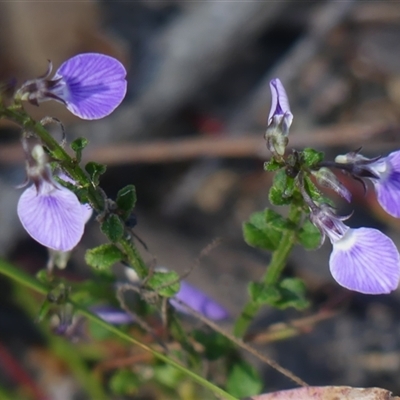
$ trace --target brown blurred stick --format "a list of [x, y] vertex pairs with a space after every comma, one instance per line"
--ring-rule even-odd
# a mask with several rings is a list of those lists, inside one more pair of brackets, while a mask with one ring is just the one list
[[255, 344], [264, 344], [284, 340], [302, 334], [310, 332], [318, 322], [324, 321], [333, 317], [339, 312], [335, 311], [322, 311], [317, 314], [298, 319], [293, 320], [286, 323], [281, 322], [270, 325], [266, 331], [251, 335], [245, 338], [246, 341]]
[[[248, 134], [238, 137], [223, 136], [219, 137], [204, 136], [177, 140], [161, 140], [148, 143], [125, 143], [96, 147], [91, 149], [90, 145], [84, 153], [84, 161], [91, 160], [109, 165], [144, 163], [167, 163], [208, 157], [213, 158], [254, 158], [267, 159], [269, 155], [261, 131], [258, 135]], [[373, 147], [380, 151], [386, 144], [394, 147], [396, 143], [394, 132], [400, 130], [400, 127], [376, 123], [378, 124], [343, 124], [322, 128], [306, 133], [299, 132], [291, 135], [289, 145], [293, 148], [302, 148], [308, 146], [320, 148], [343, 146], [353, 149], [363, 146], [364, 148]], [[23, 153], [20, 144], [0, 146], [0, 164], [18, 164], [23, 162]]]

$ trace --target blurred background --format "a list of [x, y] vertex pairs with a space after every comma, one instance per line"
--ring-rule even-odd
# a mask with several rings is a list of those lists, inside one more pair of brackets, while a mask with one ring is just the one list
[[[49, 59], [56, 69], [65, 59], [82, 52], [101, 52], [118, 58], [128, 69], [128, 94], [123, 104], [110, 116], [100, 121], [81, 122], [56, 102], [28, 108], [37, 120], [50, 114], [65, 123], [68, 141], [83, 135], [90, 141], [83, 158], [109, 165], [100, 183], [111, 198], [126, 184], [135, 184], [138, 195], [136, 232], [149, 248], [142, 251], [146, 260], [181, 273], [194, 264], [201, 251], [218, 237], [222, 243], [206, 256], [187, 278], [223, 304], [236, 318], [247, 298], [246, 283], [262, 276], [270, 255], [247, 247], [242, 238], [241, 226], [251, 213], [267, 207], [271, 175], [263, 171], [263, 164], [269, 157], [263, 137], [270, 105], [269, 79], [279, 76], [287, 91], [294, 116], [289, 145], [293, 148], [313, 147], [326, 152], [327, 160], [362, 146], [365, 156], [384, 155], [400, 147], [400, 3], [392, 1], [371, 1], [253, 2], [141, 0], [125, 1], [0, 2], [0, 80], [15, 78], [20, 82], [44, 74]], [[400, 293], [372, 297], [348, 292], [333, 281], [328, 269], [329, 244], [314, 253], [297, 249], [290, 261], [289, 273], [305, 279], [313, 305], [307, 312], [264, 310], [252, 327], [253, 343], [312, 385], [378, 386], [400, 393]], [[72, 365], [56, 352], [26, 309], [13, 297], [11, 284], [1, 277], [0, 306], [0, 381], [10, 389], [21, 388], [21, 399], [88, 399]], [[22, 191], [14, 188], [25, 180], [24, 161], [17, 127], [0, 120], [0, 254], [33, 274], [46, 265], [47, 252], [27, 236], [18, 220], [15, 206]], [[354, 195], [354, 201], [349, 207], [335, 197], [341, 215], [355, 210], [350, 225], [382, 228], [400, 246], [399, 222], [385, 214], [376, 203], [371, 189], [365, 196], [361, 184], [340, 175]], [[84, 250], [106, 241], [94, 219], [88, 224], [84, 238], [63, 274], [76, 281], [91, 275], [83, 260]], [[107, 377], [119, 366], [106, 361], [126, 357], [129, 350], [116, 347], [97, 349], [102, 355], [92, 363]], [[264, 378], [266, 392], [292, 387], [292, 383], [266, 366], [257, 364]], [[293, 337], [276, 342], [270, 334], [276, 323], [287, 323]], [[117, 398], [146, 399], [161, 398], [150, 391], [146, 398], [143, 394]]]

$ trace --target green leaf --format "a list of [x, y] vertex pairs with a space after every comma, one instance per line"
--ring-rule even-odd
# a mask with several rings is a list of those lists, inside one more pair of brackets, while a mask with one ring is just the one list
[[162, 296], [167, 297], [171, 297], [175, 295], [179, 291], [180, 287], [179, 275], [175, 272], [171, 271], [168, 272], [156, 271], [147, 282], [147, 285], [152, 289], [157, 292]]
[[105, 173], [106, 169], [105, 165], [94, 162], [89, 162], [85, 165], [85, 169], [89, 175], [93, 183], [97, 186], [99, 183], [99, 179], [101, 175]]
[[85, 259], [86, 263], [92, 267], [100, 270], [104, 270], [110, 268], [114, 264], [124, 259], [124, 255], [119, 248], [112, 244], [104, 244], [92, 249], [87, 250], [85, 255]]
[[78, 163], [81, 161], [82, 152], [85, 147], [87, 146], [88, 142], [89, 141], [85, 138], [76, 138], [71, 144], [71, 149], [75, 152], [76, 156], [75, 156]]
[[274, 251], [279, 244], [282, 237], [283, 232], [291, 228], [290, 224], [281, 215], [270, 209], [263, 210], [264, 211], [253, 213], [248, 222], [243, 223], [243, 232], [246, 243], [253, 247]]
[[225, 355], [233, 349], [232, 343], [230, 340], [219, 333], [214, 331], [209, 332], [205, 332], [201, 330], [193, 330], [193, 336], [196, 341], [203, 345], [204, 349], [204, 355], [208, 360], [213, 361]]
[[229, 393], [234, 396], [240, 398], [256, 395], [260, 393], [263, 387], [263, 383], [261, 378], [255, 368], [246, 362], [241, 360], [235, 363], [231, 368], [227, 379], [227, 383], [226, 388]]
[[324, 157], [324, 153], [323, 152], [319, 152], [311, 148], [305, 148], [302, 152], [303, 161], [308, 167], [312, 167], [319, 163], [323, 161]]
[[267, 162], [264, 163], [264, 170], [270, 172], [275, 171], [283, 167], [284, 165], [273, 158], [271, 158], [271, 160]]
[[262, 283], [254, 282], [250, 282], [248, 286], [249, 295], [253, 303], [258, 305], [269, 304], [274, 304], [282, 298], [279, 291], [276, 287], [272, 286], [266, 286]]
[[309, 176], [305, 176], [304, 179], [304, 185], [305, 189], [312, 199], [316, 203], [320, 204], [324, 202], [324, 198], [322, 194], [316, 186], [312, 181]]
[[279, 206], [283, 205], [287, 205], [291, 203], [291, 198], [287, 195], [286, 191], [288, 183], [287, 181], [291, 179], [286, 175], [285, 170], [279, 170], [275, 175], [274, 180], [269, 192], [269, 199], [272, 204]]
[[312, 224], [310, 220], [307, 219], [299, 231], [297, 237], [298, 241], [304, 248], [308, 250], [312, 250], [318, 248], [320, 244], [321, 240], [321, 234], [319, 230]]
[[120, 395], [132, 395], [136, 393], [142, 383], [138, 376], [130, 370], [126, 369], [122, 369], [113, 374], [111, 378], [109, 383], [111, 391], [115, 394]]
[[262, 283], [251, 282], [248, 287], [249, 293], [252, 301], [259, 306], [266, 304], [280, 309], [284, 309], [291, 307], [301, 310], [309, 306], [309, 302], [306, 300], [305, 295], [306, 291], [304, 283], [299, 278], [285, 278], [278, 285], [270, 286], [272, 285], [266, 286]]
[[125, 221], [129, 217], [135, 205], [136, 201], [136, 191], [134, 185], [129, 185], [119, 190], [117, 196], [116, 203], [121, 216]]
[[306, 288], [304, 283], [301, 279], [297, 278], [285, 278], [280, 282], [279, 286], [279, 290], [281, 295], [281, 299], [275, 302], [275, 304], [270, 304], [280, 309], [285, 309], [291, 307], [302, 310], [309, 307], [309, 301], [305, 298], [306, 292]]
[[113, 214], [109, 214], [101, 225], [101, 229], [102, 231], [107, 237], [111, 242], [116, 242], [122, 238], [124, 233], [124, 227], [123, 223], [119, 217], [117, 215]]

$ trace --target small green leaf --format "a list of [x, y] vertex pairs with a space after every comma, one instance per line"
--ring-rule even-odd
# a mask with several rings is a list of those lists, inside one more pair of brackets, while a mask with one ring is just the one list
[[82, 152], [85, 147], [87, 146], [88, 142], [89, 141], [85, 138], [76, 138], [71, 144], [71, 149], [75, 152], [76, 156], [75, 156], [78, 163], [81, 161]]
[[279, 291], [276, 287], [272, 286], [266, 286], [262, 283], [254, 282], [250, 282], [248, 288], [249, 294], [251, 299], [253, 303], [260, 305], [267, 304], [273, 304], [280, 300], [281, 296]]
[[302, 152], [303, 161], [308, 167], [312, 167], [319, 163], [323, 161], [324, 157], [324, 153], [323, 152], [319, 152], [311, 148], [305, 148]]
[[307, 219], [304, 223], [300, 230], [299, 230], [297, 238], [299, 242], [305, 249], [310, 250], [316, 249], [320, 245], [321, 239], [321, 234], [319, 230], [312, 224], [310, 220]]
[[295, 181], [295, 179], [288, 177], [287, 176], [286, 185], [282, 195], [285, 198], [291, 198], [293, 195], [296, 188]]
[[304, 283], [301, 279], [297, 278], [285, 278], [279, 283], [279, 288], [281, 299], [272, 304], [271, 305], [276, 307], [280, 309], [285, 309], [291, 307], [302, 310], [309, 307], [309, 301], [305, 298], [306, 292], [306, 288]]
[[309, 306], [309, 302], [306, 300], [305, 295], [306, 291], [304, 283], [299, 278], [284, 278], [278, 285], [270, 286], [265, 286], [263, 283], [251, 282], [248, 287], [249, 292], [252, 302], [258, 305], [262, 305], [266, 304], [280, 309], [284, 309], [291, 307], [301, 310]]
[[120, 211], [121, 216], [125, 221], [129, 217], [135, 205], [136, 201], [136, 191], [134, 185], [129, 185], [118, 191], [116, 202], [119, 211]]
[[121, 220], [117, 215], [113, 214], [109, 214], [101, 225], [101, 229], [102, 231], [107, 237], [111, 242], [116, 242], [121, 239], [124, 233], [124, 226]]
[[264, 211], [253, 213], [248, 222], [243, 223], [243, 232], [246, 243], [253, 247], [264, 249], [272, 251], [276, 249], [279, 244], [282, 237], [282, 233], [286, 230], [291, 228], [291, 227], [287, 220], [274, 211], [269, 209], [264, 210]]
[[109, 382], [110, 388], [113, 393], [117, 395], [131, 395], [135, 394], [138, 390], [142, 382], [137, 375], [130, 370], [126, 369], [122, 369], [113, 374]]
[[270, 189], [269, 194], [269, 199], [272, 204], [279, 206], [283, 205], [287, 205], [291, 203], [291, 198], [287, 195], [286, 191], [288, 183], [288, 177], [286, 174], [285, 170], [279, 170], [275, 175], [273, 184]]
[[175, 295], [179, 291], [180, 287], [179, 275], [175, 272], [172, 271], [166, 272], [159, 271], [154, 273], [148, 281], [147, 284], [150, 288], [157, 292], [162, 296], [167, 297], [171, 297]]
[[112, 244], [104, 244], [92, 249], [87, 250], [85, 255], [85, 259], [86, 263], [92, 267], [100, 270], [104, 270], [110, 268], [114, 264], [124, 259], [124, 255], [119, 248]]
[[305, 176], [304, 179], [304, 185], [305, 189], [312, 199], [316, 203], [320, 204], [324, 202], [324, 198], [322, 194], [316, 186], [312, 181], [309, 176]]
[[209, 332], [205, 332], [201, 330], [193, 330], [193, 336], [196, 341], [203, 345], [204, 349], [204, 355], [208, 360], [213, 361], [225, 355], [233, 349], [232, 342], [228, 339], [219, 333], [214, 331]]
[[261, 378], [255, 368], [246, 362], [241, 360], [231, 366], [227, 381], [226, 390], [233, 396], [240, 398], [256, 395], [260, 393], [263, 387], [263, 383]]
[[273, 158], [271, 158], [271, 160], [267, 162], [264, 163], [264, 170], [270, 172], [275, 171], [283, 167], [284, 165], [279, 162]]
[[97, 186], [99, 183], [99, 179], [101, 175], [105, 173], [106, 169], [105, 165], [94, 162], [89, 162], [85, 165], [85, 169], [88, 173], [93, 183]]

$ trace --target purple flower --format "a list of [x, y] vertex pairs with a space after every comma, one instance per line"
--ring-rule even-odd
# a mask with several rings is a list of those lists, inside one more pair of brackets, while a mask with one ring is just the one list
[[[183, 302], [207, 318], [216, 321], [227, 319], [229, 315], [228, 311], [213, 299], [197, 288], [184, 281], [180, 281], [180, 289], [175, 298]], [[189, 312], [173, 298], [169, 302], [179, 311], [187, 314]]]
[[271, 125], [274, 121], [278, 121], [279, 125], [283, 120], [287, 131], [290, 127], [293, 119], [293, 115], [290, 110], [289, 101], [285, 90], [279, 78], [275, 78], [270, 81], [270, 86], [272, 98], [272, 102], [270, 111], [268, 119], [268, 125]]
[[29, 159], [27, 170], [28, 176], [34, 183], [24, 191], [19, 200], [17, 208], [18, 215], [22, 224], [31, 237], [43, 245], [53, 250], [66, 252], [70, 250], [76, 246], [80, 240], [83, 234], [86, 216], [80, 202], [75, 194], [54, 181], [50, 168], [46, 161], [46, 157], [43, 149], [40, 145], [36, 145], [33, 149]]
[[265, 138], [267, 141], [267, 146], [274, 156], [280, 157], [284, 155], [288, 140], [289, 129], [292, 123], [293, 118], [293, 114], [291, 113], [288, 98], [286, 92], [281, 82], [278, 78], [271, 80], [270, 85], [272, 97], [272, 102], [268, 120], [268, 126], [265, 134]]
[[61, 65], [52, 79], [48, 79], [52, 70], [51, 62], [46, 74], [39, 78], [25, 82], [18, 91], [16, 97], [36, 105], [46, 100], [55, 100], [65, 104], [69, 111], [80, 118], [90, 120], [103, 118], [111, 113], [122, 101], [125, 96], [127, 85], [125, 68], [118, 60], [106, 55], [94, 53], [85, 53], [74, 56]]
[[397, 288], [400, 278], [400, 256], [396, 247], [391, 239], [376, 229], [368, 228], [351, 229], [342, 222], [348, 217], [337, 217], [330, 206], [324, 205], [311, 210], [310, 218], [313, 223], [321, 232], [323, 241], [328, 235], [333, 247], [329, 262], [331, 273], [335, 280], [342, 286], [348, 289], [367, 294], [382, 294], [391, 292]]
[[387, 213], [397, 218], [400, 218], [400, 151], [391, 152], [387, 157], [369, 159], [361, 155], [356, 152], [352, 152], [345, 155], [337, 156], [335, 160], [338, 164], [344, 164], [352, 176], [359, 179], [369, 179], [374, 185], [377, 195], [378, 202]]

